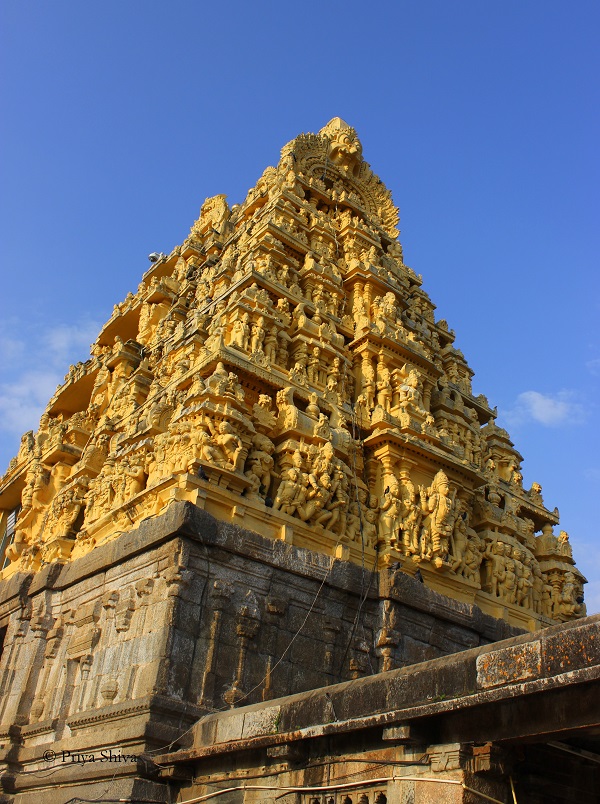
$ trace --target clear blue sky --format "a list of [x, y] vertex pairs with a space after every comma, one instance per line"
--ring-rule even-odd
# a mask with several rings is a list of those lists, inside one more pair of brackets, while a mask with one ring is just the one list
[[204, 198], [222, 192], [239, 203], [267, 165], [277, 163], [280, 148], [301, 131], [316, 131], [337, 114], [357, 128], [367, 159], [391, 190], [401, 213], [400, 227], [406, 262], [424, 276], [424, 287], [457, 334], [457, 343], [475, 370], [475, 391], [486, 393], [525, 458], [525, 482], [540, 481], [548, 507], [558, 505], [580, 567], [591, 581], [587, 594], [590, 612], [600, 610], [600, 470], [597, 391], [600, 366], [598, 255], [600, 251], [598, 150], [600, 5], [596, 2], [540, 0], [396, 0], [392, 2], [230, 2], [105, 0], [95, 4], [61, 0], [4, 0], [0, 8], [1, 144], [0, 202], [3, 316], [0, 320], [0, 463], [4, 467], [17, 448], [20, 432], [36, 426], [40, 411], [70, 363], [82, 358], [115, 303], [136, 287], [152, 250], [168, 252], [185, 238]]

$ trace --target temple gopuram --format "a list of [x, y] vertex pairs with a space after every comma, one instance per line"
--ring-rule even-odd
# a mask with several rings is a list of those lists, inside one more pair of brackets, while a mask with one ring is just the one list
[[445, 319], [436, 320], [435, 307], [414, 271], [404, 264], [397, 231], [398, 213], [389, 192], [363, 159], [356, 132], [337, 117], [316, 135], [302, 135], [284, 147], [278, 168], [268, 167], [242, 204], [229, 208], [225, 195], [207, 199], [187, 239], [168, 256], [158, 254], [136, 291], [117, 306], [92, 348], [92, 359], [72, 367], [43, 413], [38, 432], [28, 432], [0, 485], [0, 505], [12, 523], [3, 576], [77, 558], [165, 510], [172, 500], [188, 500], [221, 520], [239, 522], [265, 536], [372, 567], [398, 562], [411, 575], [418, 569], [429, 587], [528, 629], [582, 615], [582, 575], [574, 566], [567, 532], [555, 533], [559, 512], [545, 507], [539, 483], [523, 488], [520, 455], [484, 395], [472, 394], [472, 372]]
[[[84, 363], [72, 365], [45, 409], [37, 431], [27, 432], [0, 483], [2, 567], [0, 578], [0, 801], [28, 804], [108, 800], [145, 802], [219, 800], [233, 804], [278, 800], [286, 790], [301, 804], [364, 804], [497, 801], [529, 791], [519, 802], [559, 802], [564, 778], [536, 770], [544, 763], [568, 769], [600, 794], [584, 763], [593, 743], [567, 743], [573, 733], [600, 734], [600, 713], [588, 686], [599, 678], [598, 618], [586, 618], [581, 575], [556, 509], [547, 508], [539, 482], [523, 487], [522, 457], [485, 396], [472, 391], [473, 372], [414, 270], [404, 263], [392, 196], [364, 159], [356, 131], [336, 117], [317, 134], [302, 134], [284, 147], [277, 167], [268, 167], [242, 203], [229, 207], [224, 194], [206, 200], [187, 238], [168, 255], [154, 253], [137, 289], [115, 306]], [[515, 739], [543, 747], [514, 753]], [[259, 774], [271, 778], [263, 786], [247, 781]]]

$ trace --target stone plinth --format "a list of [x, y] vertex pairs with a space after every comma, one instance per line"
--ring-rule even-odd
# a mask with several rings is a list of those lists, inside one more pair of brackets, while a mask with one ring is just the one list
[[[495, 641], [516, 631], [506, 623], [484, 614], [475, 606], [446, 598], [395, 567], [375, 572], [227, 524], [186, 502], [173, 502], [164, 515], [142, 522], [138, 528], [65, 565], [50, 565], [34, 575], [14, 575], [0, 587], [0, 627], [6, 628], [0, 673], [2, 688], [1, 735], [5, 788], [38, 792], [38, 774], [50, 765], [43, 757], [45, 749], [54, 751], [62, 767], [54, 781], [101, 780], [113, 774], [115, 765], [99, 761], [104, 750], [136, 757], [192, 743], [191, 725], [205, 713], [264, 701], [392, 669]], [[150, 785], [156, 769], [148, 759], [119, 765], [121, 791], [143, 779]], [[77, 766], [71, 758], [77, 754], [97, 759]]]

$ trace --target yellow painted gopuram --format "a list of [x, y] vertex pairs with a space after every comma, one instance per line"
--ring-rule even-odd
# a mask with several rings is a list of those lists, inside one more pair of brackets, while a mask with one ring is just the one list
[[520, 456], [483, 395], [473, 396], [469, 367], [445, 319], [435, 321], [434, 307], [415, 272], [404, 263], [397, 230], [398, 214], [387, 189], [363, 159], [357, 132], [337, 117], [317, 134], [302, 134], [284, 147], [278, 167], [268, 167], [242, 204], [229, 207], [223, 194], [206, 200], [188, 238], [168, 256], [157, 254], [136, 291], [119, 304], [93, 344], [89, 361], [72, 366], [43, 413], [37, 433], [27, 432], [0, 485], [5, 550], [4, 579], [17, 572], [36, 572], [48, 563], [73, 561], [166, 510], [172, 500], [188, 501], [216, 516], [266, 536], [373, 568], [395, 563], [433, 589], [529, 630], [585, 615], [582, 590], [585, 579], [575, 567], [567, 533], [554, 534], [559, 512], [546, 509], [539, 484], [523, 489]]

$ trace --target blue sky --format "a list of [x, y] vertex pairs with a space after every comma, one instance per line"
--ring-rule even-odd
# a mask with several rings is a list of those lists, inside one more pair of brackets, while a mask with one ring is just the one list
[[0, 214], [4, 314], [0, 320], [0, 463], [4, 467], [17, 448], [21, 431], [36, 426], [40, 411], [71, 363], [83, 358], [114, 303], [136, 288], [151, 251], [169, 251], [184, 239], [205, 197], [226, 192], [231, 203], [240, 202], [268, 164], [276, 164], [281, 147], [301, 131], [316, 131], [337, 114], [357, 128], [368, 161], [390, 189], [400, 210], [400, 227], [406, 262], [424, 277], [424, 287], [457, 334], [457, 343], [476, 372], [474, 390], [486, 394], [524, 456], [524, 482], [540, 481], [547, 506], [560, 508], [562, 525], [570, 533], [579, 567], [589, 579], [588, 610], [600, 611], [598, 385], [600, 366], [598, 254], [600, 250], [598, 142], [599, 138], [600, 8], [597, 2], [434, 0], [382, 2], [269, 2], [210, 4], [188, 0], [86, 3], [74, 1], [5, 0], [0, 8], [1, 151]]

